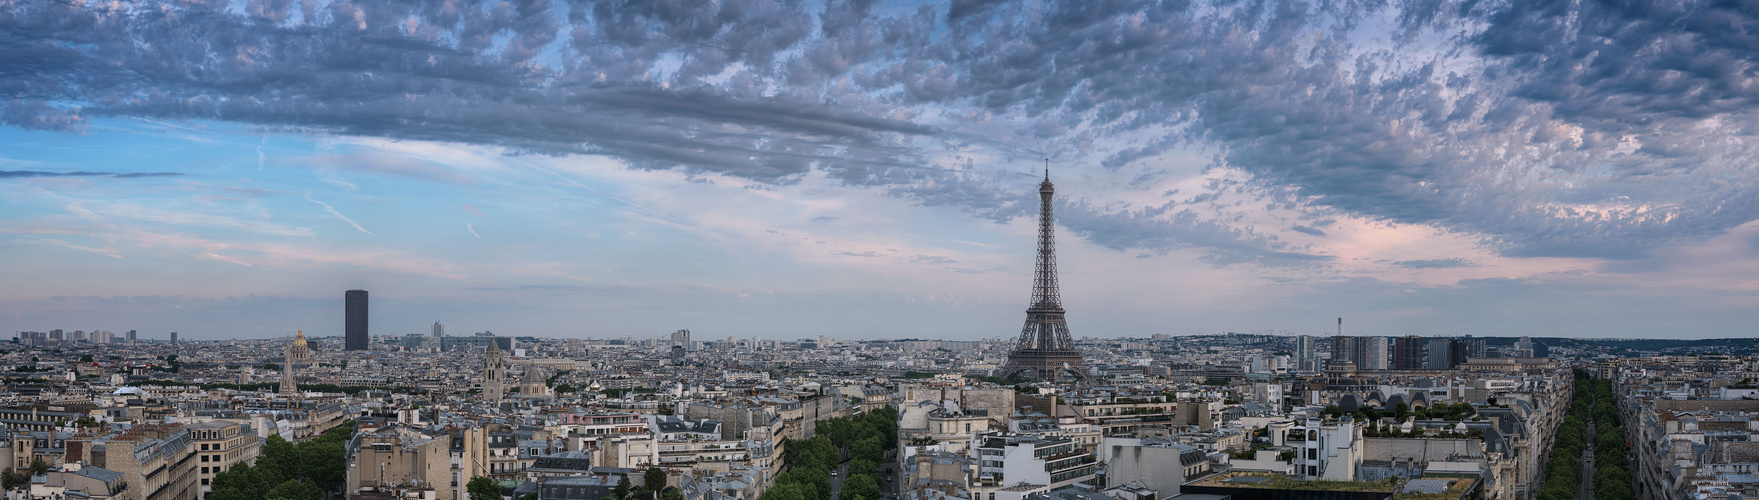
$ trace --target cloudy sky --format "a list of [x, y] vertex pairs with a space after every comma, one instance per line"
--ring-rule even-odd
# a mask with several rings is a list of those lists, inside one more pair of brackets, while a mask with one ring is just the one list
[[1753, 337], [1759, 305], [1759, 14], [1704, 1], [983, 1], [385, 1], [265, 0], [141, 2], [0, 0], [0, 330], [101, 329], [212, 339], [341, 333], [344, 289], [370, 289], [374, 334], [422, 333], [437, 319], [457, 333], [649, 338], [681, 327], [711, 337], [994, 338], [1017, 336], [1031, 281], [1037, 183], [1047, 157], [1057, 189], [1063, 294], [1075, 336], [1330, 331], [1339, 315], [1353, 334]]

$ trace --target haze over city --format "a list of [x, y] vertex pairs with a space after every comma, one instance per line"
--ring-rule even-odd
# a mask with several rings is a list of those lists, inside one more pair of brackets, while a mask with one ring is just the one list
[[1759, 177], [1754, 160], [1751, 13], [1687, 3], [1379, 2], [686, 2], [574, 7], [540, 2], [459, 7], [253, 1], [104, 6], [36, 1], [0, 6], [0, 281], [0, 331], [98, 329], [212, 339], [342, 335], [343, 290], [371, 290], [373, 334], [421, 333], [436, 319], [462, 332], [558, 337], [649, 337], [687, 327], [704, 337], [980, 339], [1013, 337], [1032, 283], [1038, 184], [1046, 172], [1056, 184], [1062, 300], [1077, 338], [1240, 332], [1330, 333], [1341, 315], [1348, 334], [1671, 338], [1750, 337], [1759, 309]]

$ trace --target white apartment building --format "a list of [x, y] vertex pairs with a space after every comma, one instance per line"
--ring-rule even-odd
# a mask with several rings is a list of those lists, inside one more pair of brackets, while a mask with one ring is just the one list
[[1073, 439], [1030, 434], [989, 433], [977, 435], [972, 452], [979, 461], [979, 482], [1004, 486], [1025, 485], [1043, 485], [1053, 489], [1080, 483], [1089, 483], [1094, 479], [1099, 460]]
[[1348, 415], [1341, 420], [1310, 418], [1297, 425], [1288, 426], [1285, 430], [1276, 425], [1271, 426], [1273, 432], [1283, 432], [1283, 444], [1297, 448], [1294, 462], [1296, 475], [1309, 480], [1316, 479], [1347, 481], [1355, 480], [1362, 461], [1361, 451], [1357, 444], [1361, 439], [1361, 426]]

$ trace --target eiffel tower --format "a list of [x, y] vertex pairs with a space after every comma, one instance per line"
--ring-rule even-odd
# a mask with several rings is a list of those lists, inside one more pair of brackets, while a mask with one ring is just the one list
[[1044, 179], [1039, 188], [1041, 206], [1036, 271], [1032, 296], [1024, 326], [1015, 347], [1010, 353], [1001, 374], [1004, 378], [1022, 375], [1039, 380], [1054, 381], [1064, 372], [1083, 382], [1088, 381], [1082, 356], [1075, 346], [1066, 323], [1065, 311], [1060, 302], [1054, 246], [1054, 220], [1052, 210], [1054, 187], [1048, 177], [1048, 159]]

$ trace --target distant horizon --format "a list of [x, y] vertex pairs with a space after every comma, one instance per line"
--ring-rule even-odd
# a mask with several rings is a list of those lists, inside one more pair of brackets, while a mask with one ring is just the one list
[[[1586, 341], [1628, 341], [1651, 340], [1680, 341], [1729, 340], [1751, 340], [1753, 337], [1577, 337], [1549, 335], [1415, 334], [1409, 334], [1427, 338], [1464, 338], [1517, 340], [1525, 336], [1534, 340], [1563, 339]], [[274, 335], [248, 337], [190, 337], [182, 330], [169, 330], [153, 332], [141, 332], [137, 327], [137, 341], [170, 342], [169, 333], [178, 331], [179, 341], [218, 342], [237, 340], [270, 340], [293, 336], [301, 332], [296, 330]], [[647, 336], [636, 334], [605, 336], [565, 336], [517, 333], [506, 334], [494, 333], [498, 337], [528, 337], [544, 339], [613, 340], [637, 340], [664, 339], [677, 329]], [[1336, 333], [1241, 332], [1236, 330], [1223, 332], [1168, 334], [1173, 337], [1189, 337], [1245, 335], [1290, 338], [1305, 335], [1316, 337], [1332, 337]], [[925, 341], [938, 340], [961, 341], [1011, 341], [1015, 337], [953, 338], [940, 339], [915, 337], [837, 337], [825, 335], [827, 339], [847, 341]], [[1154, 333], [1140, 336], [1123, 335], [1102, 337], [1087, 335], [1075, 335], [1076, 341], [1130, 339], [1153, 340]], [[303, 329], [304, 336], [310, 340], [343, 339], [344, 333], [326, 334], [316, 330]], [[803, 336], [759, 337], [763, 340], [788, 341], [815, 340], [819, 335]], [[0, 341], [13, 341], [21, 331], [48, 332], [56, 328], [7, 331]], [[418, 335], [429, 337], [431, 332], [411, 332], [398, 333], [369, 333], [373, 337]], [[729, 335], [706, 337], [691, 328], [695, 341], [708, 342], [726, 339]], [[1346, 337], [1402, 337], [1408, 335], [1366, 334], [1345, 333]], [[129, 330], [98, 329], [116, 334], [112, 343], [126, 342], [121, 336]], [[477, 332], [459, 333], [448, 331], [446, 337], [474, 337]], [[90, 329], [61, 328], [67, 336], [63, 341], [70, 341], [72, 331], [80, 330], [90, 333]], [[730, 335], [738, 340], [749, 340], [752, 336]]]

